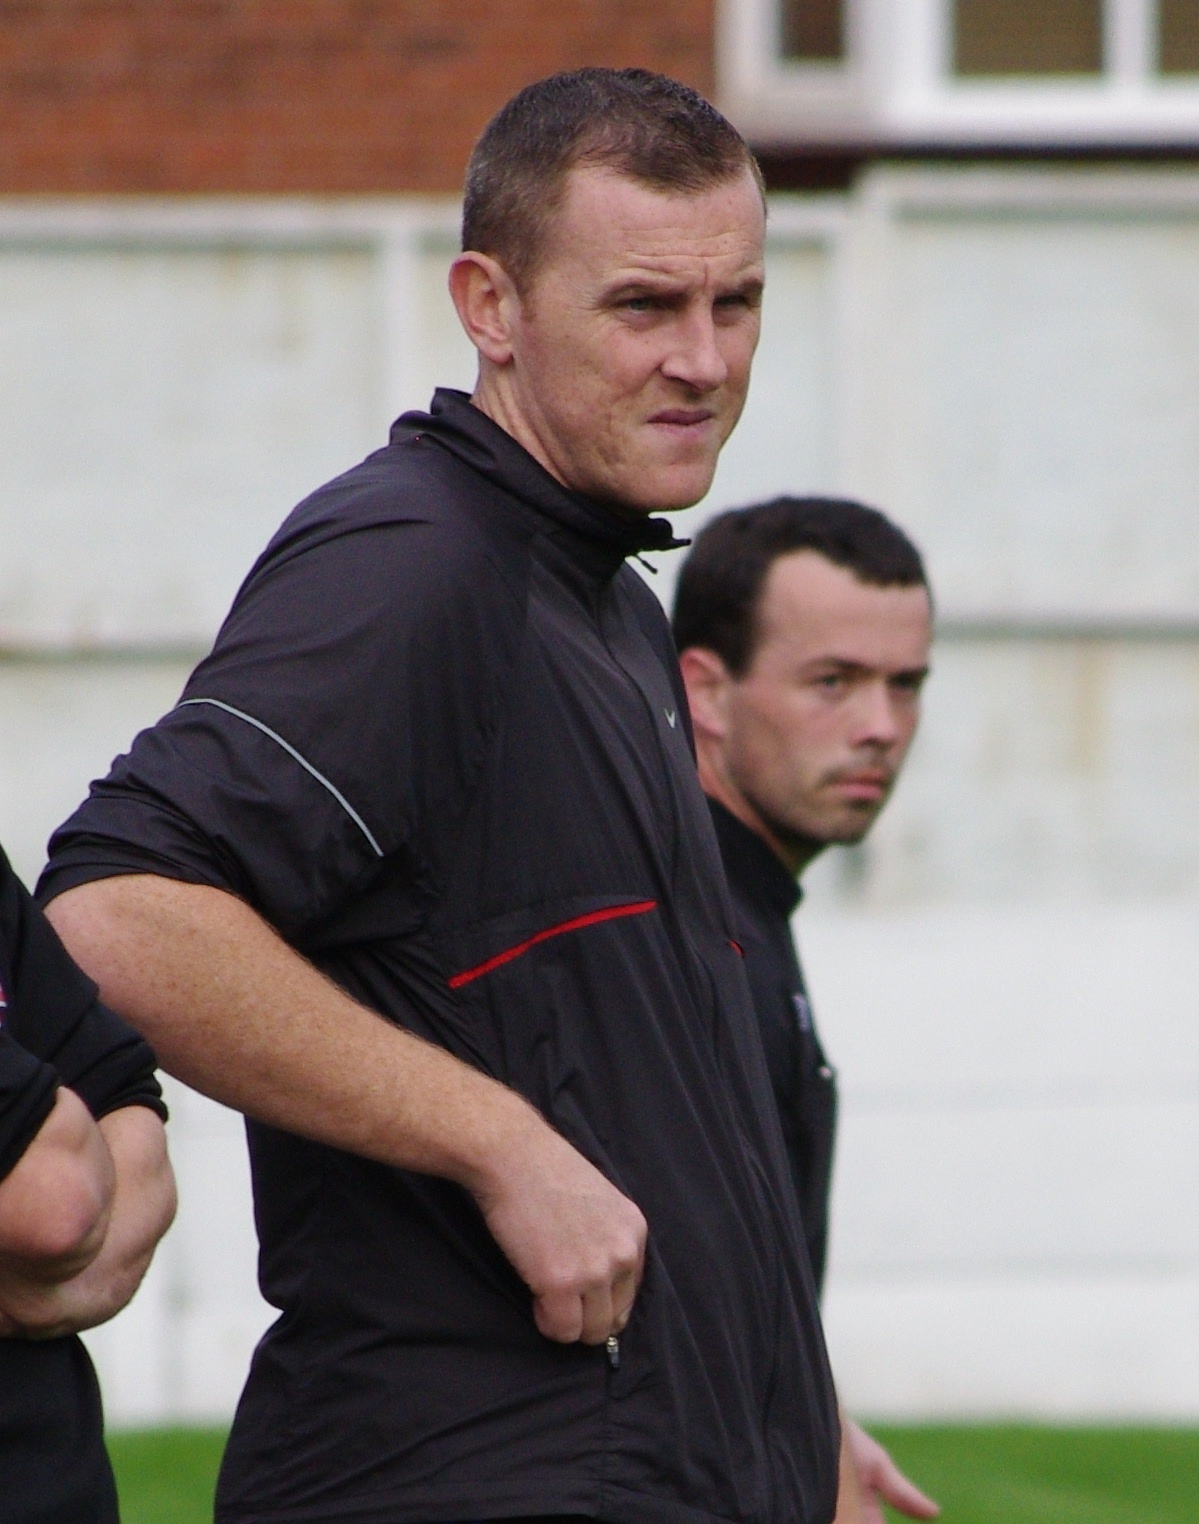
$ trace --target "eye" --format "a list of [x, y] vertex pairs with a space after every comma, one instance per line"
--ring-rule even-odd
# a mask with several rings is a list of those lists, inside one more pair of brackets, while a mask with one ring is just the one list
[[761, 289], [753, 290], [729, 293], [717, 298], [714, 303], [714, 309], [732, 314], [738, 314], [742, 312], [757, 312], [761, 305]]

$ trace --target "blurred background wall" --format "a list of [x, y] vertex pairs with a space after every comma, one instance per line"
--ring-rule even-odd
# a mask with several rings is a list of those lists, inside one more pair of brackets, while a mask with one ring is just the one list
[[[928, 552], [940, 628], [923, 729], [899, 792], [865, 847], [831, 854], [811, 871], [798, 929], [822, 1027], [845, 1094], [827, 1322], [846, 1401], [873, 1414], [1199, 1417], [1199, 344], [1199, 24], [1182, 0], [726, 0], [410, 3], [31, 3], [0, 13], [0, 837], [27, 879], [37, 876], [47, 835], [138, 728], [169, 708], [252, 559], [295, 499], [381, 442], [390, 419], [443, 383], [470, 387], [474, 367], [444, 292], [463, 161], [486, 116], [527, 79], [580, 63], [647, 64], [714, 92], [759, 147], [772, 191], [764, 333], [750, 404], [709, 497], [684, 523], [775, 491], [846, 490], [892, 511]], [[115, 1422], [227, 1417], [268, 1309], [259, 1301], [240, 1121], [172, 1082], [172, 1149], [183, 1195], [180, 1215], [133, 1307], [91, 1338]], [[668, 600], [674, 572], [665, 556], [653, 586]]]

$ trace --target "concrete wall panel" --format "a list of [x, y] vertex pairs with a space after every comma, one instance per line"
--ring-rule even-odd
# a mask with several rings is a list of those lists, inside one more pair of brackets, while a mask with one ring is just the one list
[[1103, 177], [1088, 171], [878, 173], [865, 192], [873, 214], [862, 219], [854, 362], [860, 402], [852, 477], [888, 503], [927, 545], [945, 612], [1193, 617], [1199, 608], [1199, 207], [1193, 177], [1166, 173]]
[[371, 260], [365, 252], [307, 249], [5, 246], [0, 238], [0, 537], [0, 643], [43, 646], [199, 642], [211, 636], [240, 580], [282, 517], [312, 487], [353, 463], [378, 441], [380, 371]]

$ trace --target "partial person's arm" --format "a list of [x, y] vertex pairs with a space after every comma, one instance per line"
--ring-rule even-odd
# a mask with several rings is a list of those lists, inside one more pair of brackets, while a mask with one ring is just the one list
[[848, 1431], [849, 1421], [842, 1409], [840, 1413], [841, 1436], [838, 1483], [837, 1504], [833, 1524], [867, 1524], [866, 1497], [853, 1457]]
[[[884, 1503], [905, 1516], [916, 1519], [932, 1519], [939, 1515], [940, 1507], [903, 1475], [885, 1448], [842, 1411], [842, 1492], [846, 1499], [845, 1524], [852, 1520], [867, 1524], [885, 1524]], [[842, 1524], [842, 1496], [839, 1495], [835, 1524]]]
[[[115, 1111], [90, 1124], [107, 1161], [111, 1188], [101, 1234], [92, 1233], [87, 1253], [70, 1273], [62, 1274], [65, 1264], [53, 1273], [46, 1258], [7, 1261], [0, 1255], [0, 1312], [10, 1325], [0, 1331], [31, 1338], [44, 1338], [82, 1331], [108, 1321], [131, 1300], [147, 1269], [157, 1245], [173, 1219], [176, 1203], [174, 1179], [167, 1152], [165, 1129], [157, 1114], [136, 1104]], [[59, 1097], [73, 1097], [71, 1091], [60, 1090]]]
[[98, 1127], [84, 1103], [70, 1089], [58, 1088], [51, 1111], [9, 1173], [0, 1182], [0, 1335], [50, 1332], [39, 1315], [65, 1282], [85, 1271], [99, 1255], [110, 1220], [117, 1177], [111, 1155]]
[[537, 1326], [551, 1339], [597, 1344], [624, 1327], [640, 1280], [647, 1227], [640, 1211], [514, 1092], [361, 1006], [288, 947], [244, 901], [215, 888], [146, 875], [100, 879], [66, 890], [46, 910], [71, 955], [100, 986], [102, 999], [148, 1037], [165, 1069], [213, 1098], [271, 1125], [389, 1165], [451, 1179], [473, 1193], [496, 1240], [533, 1294]]

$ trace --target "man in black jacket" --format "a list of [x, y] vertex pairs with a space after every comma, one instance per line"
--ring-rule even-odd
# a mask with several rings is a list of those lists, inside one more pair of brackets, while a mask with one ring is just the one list
[[98, 1002], [96, 988], [74, 965], [0, 850], [0, 1514], [7, 1524], [117, 1524], [117, 1497], [103, 1438], [100, 1396], [91, 1362], [76, 1333], [110, 1319], [131, 1298], [174, 1211], [174, 1183], [165, 1145], [165, 1115], [151, 1051], [140, 1037]]
[[[836, 1105], [835, 1077], [821, 1047], [791, 931], [803, 870], [830, 845], [861, 842], [886, 802], [915, 733], [929, 654], [932, 607], [922, 557], [905, 534], [879, 512], [852, 501], [821, 498], [784, 498], [719, 515], [702, 530], [681, 572], [675, 598], [674, 632], [695, 731], [700, 774], [722, 852], [815, 1280], [824, 1283]], [[933, 1517], [937, 1507], [900, 1474], [883, 1447], [844, 1417], [843, 1437], [852, 1475], [845, 1491], [862, 1490], [865, 1521], [883, 1524], [882, 1501], [916, 1518]]]
[[707, 808], [698, 785], [669, 627], [626, 556], [674, 544], [667, 522], [647, 515], [699, 500], [743, 404], [759, 321], [765, 205], [752, 157], [732, 127], [691, 90], [642, 71], [583, 70], [523, 90], [491, 123], [472, 157], [451, 295], [480, 360], [474, 397], [439, 391], [430, 412], [402, 417], [387, 447], [298, 507], [251, 571], [217, 640], [174, 711], [144, 734], [55, 838], [42, 891], [65, 938], [113, 1004], [152, 1038], [169, 1070], [248, 1114], [263, 1292], [282, 1314], [257, 1350], [221, 1473], [218, 1519], [379, 1523], [569, 1515], [652, 1524], [828, 1524], [836, 1495], [837, 1417], [802, 1235]]

